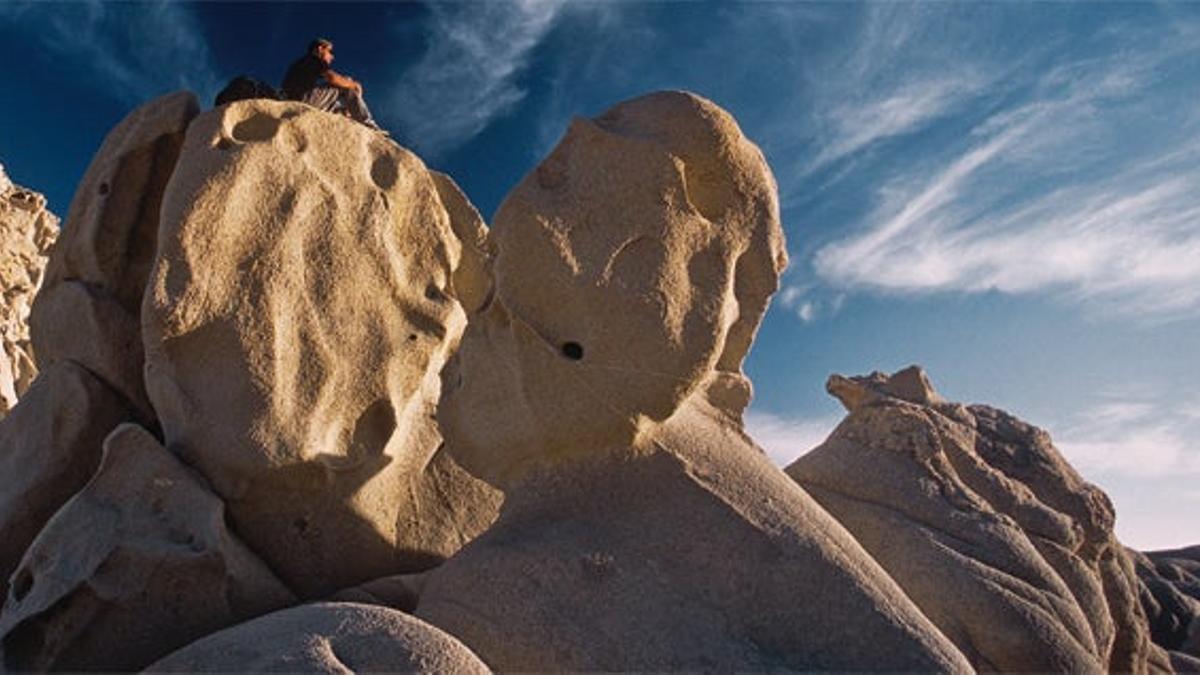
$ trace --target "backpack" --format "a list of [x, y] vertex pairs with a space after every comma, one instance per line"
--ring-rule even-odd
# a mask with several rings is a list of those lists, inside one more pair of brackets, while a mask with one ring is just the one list
[[245, 75], [239, 75], [231, 80], [227, 86], [218, 93], [215, 99], [215, 105], [219, 106], [246, 99], [263, 98], [275, 100], [281, 100], [285, 98], [280, 92], [270, 85]]

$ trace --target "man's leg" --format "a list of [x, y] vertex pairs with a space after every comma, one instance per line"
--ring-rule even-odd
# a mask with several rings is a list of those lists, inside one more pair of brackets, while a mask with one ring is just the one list
[[330, 86], [317, 86], [308, 92], [301, 100], [305, 103], [324, 111], [331, 112], [336, 111], [341, 101], [341, 90]]
[[380, 128], [373, 118], [361, 94], [355, 91], [347, 90], [341, 90], [341, 101], [344, 106], [349, 112], [351, 117], [367, 126], [378, 130]]

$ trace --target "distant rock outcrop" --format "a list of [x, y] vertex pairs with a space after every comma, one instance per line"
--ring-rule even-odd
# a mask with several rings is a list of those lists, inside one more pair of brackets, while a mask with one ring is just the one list
[[1170, 651], [1173, 659], [1178, 661], [1177, 670], [1200, 671], [1200, 545], [1185, 548], [1142, 553], [1130, 550], [1140, 582], [1140, 598], [1142, 606], [1148, 617], [1152, 637], [1155, 643]]
[[46, 208], [46, 200], [41, 194], [13, 185], [0, 164], [0, 419], [8, 414], [32, 383], [37, 373], [29, 332], [28, 321], [32, 301], [42, 282], [49, 251], [58, 234], [58, 218]]
[[1150, 641], [1146, 618], [1137, 601], [1137, 582], [1132, 561], [1113, 534], [1114, 510], [1105, 494], [1079, 477], [1055, 449], [1046, 433], [992, 407], [943, 402], [917, 367], [887, 377], [880, 374], [857, 378], [831, 377], [827, 387], [850, 411], [827, 441], [789, 466], [786, 471], [846, 527], [978, 669], [1007, 671], [1140, 672], [1170, 668], [1165, 654]]

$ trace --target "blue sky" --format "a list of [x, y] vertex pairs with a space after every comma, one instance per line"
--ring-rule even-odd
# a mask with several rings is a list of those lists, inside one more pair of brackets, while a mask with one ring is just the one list
[[657, 89], [688, 88], [725, 106], [763, 149], [778, 179], [792, 263], [746, 366], [757, 388], [748, 422], [755, 436], [780, 463], [818, 444], [843, 414], [822, 388], [828, 373], [858, 374], [922, 363], [948, 399], [994, 404], [1044, 428], [1083, 474], [1106, 489], [1117, 504], [1119, 535], [1136, 548], [1158, 548], [1200, 542], [1200, 95], [1200, 5], [1140, 3], [641, 3], [491, 2], [483, 4], [6, 3], [0, 3], [0, 62], [8, 64], [6, 105], [0, 107], [0, 160], [14, 181], [45, 192], [60, 215], [104, 133], [138, 102], [178, 88], [191, 88], [207, 103], [228, 78], [244, 72], [276, 83], [312, 36], [324, 35], [336, 42], [336, 68], [361, 80], [378, 118], [432, 167], [451, 173], [486, 216], [555, 143], [573, 115], [594, 116], [618, 101]]

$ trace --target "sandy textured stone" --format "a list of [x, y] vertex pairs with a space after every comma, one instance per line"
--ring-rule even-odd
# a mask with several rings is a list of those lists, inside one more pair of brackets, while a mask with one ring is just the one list
[[506, 502], [496, 524], [443, 565], [422, 576], [416, 614], [453, 634], [497, 670], [680, 670], [857, 669], [966, 670], [966, 661], [844, 530], [766, 459], [742, 431], [741, 414], [750, 390], [740, 366], [786, 260], [773, 181], [763, 159], [729, 115], [705, 99], [670, 91], [623, 103], [594, 121], [577, 120], [557, 149], [509, 195], [495, 219], [494, 296], [470, 321], [462, 347], [448, 370], [440, 411], [449, 447], [468, 469], [505, 490]]
[[148, 402], [142, 378], [143, 358], [139, 326], [140, 307], [154, 253], [162, 193], [173, 171], [188, 123], [200, 110], [194, 94], [179, 92], [153, 100], [136, 109], [110, 131], [88, 168], [72, 200], [63, 234], [51, 253], [44, 288], [35, 301], [30, 319], [33, 342], [40, 367], [68, 359], [82, 364], [128, 398], [146, 424], [154, 423], [154, 414]]
[[0, 419], [9, 413], [32, 383], [37, 373], [30, 341], [28, 322], [31, 304], [42, 281], [50, 249], [58, 233], [58, 218], [46, 208], [45, 198], [41, 194], [13, 185], [0, 164]]
[[294, 602], [294, 597], [250, 551], [226, 530], [222, 503], [191, 470], [185, 467], [144, 429], [128, 423], [119, 427], [105, 440], [102, 464], [88, 485], [58, 511], [30, 547], [13, 578], [13, 584], [0, 616], [0, 636], [6, 668], [21, 670], [126, 670], [140, 668], [169, 652], [211, 632]]
[[440, 198], [450, 217], [452, 228], [462, 247], [460, 261], [452, 276], [453, 294], [467, 312], [475, 311], [487, 302], [492, 291], [489, 269], [494, 255], [494, 247], [488, 237], [487, 227], [478, 211], [449, 176], [435, 171], [430, 171]]
[[1106, 494], [1081, 479], [1040, 430], [994, 408], [943, 403], [919, 368], [910, 368], [890, 378], [879, 374], [858, 378], [831, 377], [827, 387], [851, 412], [825, 443], [792, 464], [787, 471], [855, 536], [977, 669], [1015, 671], [1144, 671], [1167, 668], [1166, 655], [1150, 642], [1145, 617], [1137, 603], [1137, 581], [1131, 561], [1113, 534], [1114, 513]]
[[431, 567], [491, 522], [499, 495], [461, 471], [443, 451], [433, 415], [440, 386], [437, 373], [464, 329], [464, 312], [450, 294], [461, 248], [433, 178], [416, 156], [360, 124], [295, 103], [246, 100], [206, 113], [193, 122], [164, 201], [158, 252], [143, 315], [147, 358], [146, 383], [169, 446], [202, 472], [226, 501], [235, 529], [293, 587], [312, 598], [376, 577]]
[[317, 603], [280, 611], [217, 633], [188, 646], [152, 665], [147, 672], [324, 672], [328, 673], [395, 672], [445, 673], [465, 674], [489, 672], [485, 665], [468, 649], [450, 635], [407, 614], [382, 607], [348, 603]]
[[34, 384], [8, 417], [0, 421], [0, 581], [0, 598], [8, 593], [8, 581], [26, 549], [46, 522], [70, 497], [83, 487], [99, 465], [103, 440], [111, 430], [132, 415], [119, 395], [76, 363], [62, 362], [51, 366], [40, 373]]

